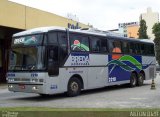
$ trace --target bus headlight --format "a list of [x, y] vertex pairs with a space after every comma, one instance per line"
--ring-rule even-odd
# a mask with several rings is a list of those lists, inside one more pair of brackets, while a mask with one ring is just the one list
[[8, 85], [9, 88], [13, 88], [13, 85]]
[[38, 90], [38, 87], [37, 86], [33, 86], [32, 89], [33, 90]]

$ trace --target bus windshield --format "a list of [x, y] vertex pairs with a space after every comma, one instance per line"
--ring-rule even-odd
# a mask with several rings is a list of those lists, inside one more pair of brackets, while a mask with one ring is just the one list
[[44, 60], [43, 55], [44, 51], [44, 47], [40, 46], [35, 46], [37, 47], [21, 47], [13, 48], [11, 51], [10, 55], [9, 70], [40, 70], [44, 69]]

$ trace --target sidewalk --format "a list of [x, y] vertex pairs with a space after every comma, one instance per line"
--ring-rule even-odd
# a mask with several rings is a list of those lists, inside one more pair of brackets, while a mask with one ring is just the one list
[[0, 90], [5, 89], [9, 88], [8, 87], [7, 83], [3, 83], [1, 84], [0, 85]]

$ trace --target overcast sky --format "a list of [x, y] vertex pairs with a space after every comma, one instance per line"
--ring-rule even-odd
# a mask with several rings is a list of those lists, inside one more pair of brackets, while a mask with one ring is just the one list
[[160, 0], [9, 0], [15, 2], [46, 11], [54, 13], [61, 16], [67, 17], [67, 14], [70, 13], [77, 16], [80, 22], [87, 24], [89, 23], [90, 24], [97, 28], [104, 30], [108, 30], [118, 28], [118, 23], [131, 22], [139, 21], [139, 17], [141, 13], [145, 13], [147, 8], [147, 7], [151, 7], [152, 11], [160, 13]]

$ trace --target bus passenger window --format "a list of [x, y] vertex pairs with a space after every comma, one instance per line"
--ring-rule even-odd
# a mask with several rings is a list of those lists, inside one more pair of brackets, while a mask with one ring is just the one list
[[101, 52], [108, 52], [107, 41], [106, 39], [102, 39], [101, 42]]
[[112, 52], [115, 53], [122, 53], [121, 48], [121, 42], [117, 41], [114, 41], [113, 44], [113, 48]]
[[55, 32], [49, 32], [48, 35], [48, 44], [57, 44], [57, 33]]
[[66, 57], [68, 52], [67, 49], [67, 38], [66, 33], [61, 33], [63, 32], [59, 33], [58, 34], [59, 48], [59, 57], [60, 65], [62, 65]]
[[71, 33], [70, 38], [71, 50], [74, 51], [89, 51], [89, 44], [88, 37], [87, 37], [80, 35], [72, 35]]
[[136, 54], [141, 54], [140, 48], [140, 44], [136, 43], [138, 44], [135, 44]]
[[135, 44], [134, 43], [130, 43], [130, 54], [136, 54]]
[[91, 42], [92, 52], [100, 52], [100, 39], [95, 37], [92, 37]]
[[123, 52], [124, 54], [128, 54], [129, 52], [129, 46], [128, 42], [123, 42], [122, 45]]
[[56, 45], [55, 47], [51, 47], [49, 51], [49, 61], [52, 62], [50, 61], [58, 62], [58, 47]]

